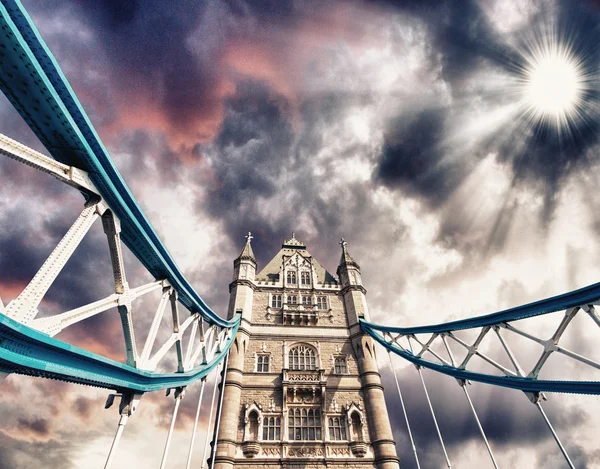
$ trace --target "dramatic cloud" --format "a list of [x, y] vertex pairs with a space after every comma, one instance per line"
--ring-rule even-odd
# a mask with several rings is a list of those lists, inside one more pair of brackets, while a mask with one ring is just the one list
[[[278, 249], [282, 239], [294, 231], [331, 273], [339, 260], [338, 240], [343, 235], [362, 270], [372, 321], [404, 325], [438, 322], [484, 314], [597, 282], [600, 271], [591, 260], [600, 255], [598, 206], [600, 86], [598, 53], [600, 8], [592, 1], [392, 1], [360, 2], [212, 0], [207, 2], [178, 2], [166, 9], [163, 2], [65, 2], [24, 2], [127, 182], [175, 260], [206, 301], [223, 317], [226, 313], [232, 260], [239, 254], [246, 233], [252, 230], [259, 269]], [[105, 391], [62, 384], [11, 376], [1, 383], [0, 467], [79, 467], [104, 460], [118, 417], [114, 407], [104, 412]], [[0, 296], [5, 304], [17, 296], [77, 217], [84, 202], [79, 193], [23, 165], [0, 158]], [[543, 421], [522, 393], [474, 385], [468, 389], [502, 467], [563, 467], [562, 459]], [[529, 114], [522, 82], [528, 54], [551, 34], [567, 42], [585, 77], [584, 104], [569, 126], [544, 125]], [[83, 241], [40, 305], [41, 316], [61, 312], [109, 295], [114, 289], [107, 244], [99, 222]], [[450, 378], [425, 374], [452, 462], [468, 468], [490, 464], [462, 390]], [[598, 404], [590, 398], [551, 396], [545, 407], [577, 467], [595, 467], [600, 459], [596, 443]], [[147, 396], [123, 436], [131, 452], [119, 454], [119, 464], [143, 467], [157, 464], [174, 400], [156, 394]], [[411, 366], [398, 369], [423, 467], [441, 467], [445, 464], [415, 370]], [[124, 350], [119, 314], [113, 309], [61, 332], [58, 338], [122, 361]], [[404, 469], [415, 466], [389, 368], [382, 362], [386, 395]], [[184, 463], [199, 385], [187, 390], [174, 440], [173, 464]], [[0, 96], [0, 131], [43, 152], [43, 148], [4, 97]], [[159, 292], [134, 303], [134, 321], [138, 347], [142, 347], [160, 296]], [[578, 317], [564, 343], [594, 360], [595, 332]], [[129, 285], [137, 286], [152, 280], [135, 258], [125, 251]], [[549, 365], [548, 373], [587, 377], [581, 367], [558, 361]], [[553, 319], [532, 325], [531, 332], [546, 338], [555, 326]], [[168, 338], [170, 322], [166, 320], [156, 342]]]

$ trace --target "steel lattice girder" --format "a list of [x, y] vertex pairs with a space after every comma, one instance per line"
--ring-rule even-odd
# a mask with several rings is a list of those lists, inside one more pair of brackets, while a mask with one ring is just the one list
[[[598, 303], [600, 296], [600, 282], [568, 293], [487, 315], [435, 325], [404, 328], [374, 324], [361, 319], [361, 326], [363, 330], [388, 350], [416, 365], [451, 376], [457, 379], [474, 381], [521, 390], [527, 392], [553, 392], [591, 394], [600, 394], [600, 381], [542, 380], [528, 376], [500, 376], [470, 371], [463, 368], [442, 363], [436, 363], [425, 359], [400, 346], [396, 341], [386, 339], [386, 335], [396, 334], [403, 337], [413, 337], [417, 334], [433, 334], [431, 341], [445, 334], [449, 335], [458, 330], [479, 328], [504, 327], [510, 322], [560, 311], [581, 308], [593, 311], [593, 305]], [[422, 351], [429, 351], [428, 347], [424, 347]]]
[[148, 392], [186, 386], [208, 375], [226, 356], [235, 338], [239, 325], [239, 321], [232, 327], [224, 344], [210, 361], [185, 372], [163, 374], [146, 371], [120, 363], [58, 340], [0, 314], [0, 371], [47, 378], [111, 389], [118, 391]]
[[19, 0], [0, 0], [0, 68], [3, 72], [0, 76], [0, 88], [53, 157], [60, 162], [86, 170], [105, 201], [122, 222], [122, 240], [156, 279], [167, 279], [177, 292], [179, 301], [193, 313], [198, 312], [210, 323], [225, 327], [233, 327], [238, 320], [226, 321], [209, 308], [183, 275], [160, 240], [113, 163], [107, 151], [57, 63]]

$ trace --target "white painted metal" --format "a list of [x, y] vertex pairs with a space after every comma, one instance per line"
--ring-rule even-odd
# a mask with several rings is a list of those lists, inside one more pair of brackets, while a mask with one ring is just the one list
[[476, 422], [485, 444], [491, 459], [495, 468], [498, 469], [498, 465], [496, 461], [491, 448], [477, 414], [466, 388], [466, 382], [462, 380], [459, 380], [459, 384], [462, 388], [468, 401], [473, 414], [475, 418]]
[[[175, 344], [177, 356], [178, 364], [178, 371], [183, 373], [184, 369], [183, 357], [182, 344], [182, 339], [183, 331], [180, 333], [180, 323], [178, 309], [177, 296], [177, 292], [173, 290], [170, 298], [172, 315], [173, 321], [173, 332], [177, 335], [175, 340]], [[194, 316], [190, 316], [186, 322], [191, 324], [195, 322], [196, 320]]]
[[580, 307], [586, 311], [595, 322], [599, 327], [600, 325], [600, 317], [596, 312], [594, 306], [590, 305]]
[[220, 385], [221, 389], [220, 393], [219, 404], [216, 411], [216, 423], [214, 435], [213, 440], [213, 445], [211, 453], [211, 469], [214, 469], [216, 451], [217, 439], [219, 431], [221, 418], [223, 401], [225, 388], [225, 384], [227, 371], [228, 359], [229, 355], [228, 354], [222, 362], [221, 375], [222, 375]]
[[170, 426], [168, 433], [162, 458], [161, 462], [160, 469], [164, 469], [166, 466], [166, 464], [168, 453], [177, 416], [179, 407], [184, 394], [184, 390], [177, 390], [175, 393], [175, 405]]
[[191, 439], [189, 451], [187, 460], [186, 465], [186, 469], [190, 469], [191, 459], [192, 459], [193, 451], [197, 429], [198, 422], [200, 414], [201, 406], [205, 387], [206, 381], [206, 377], [201, 380], [201, 390], [200, 390], [198, 403]]
[[572, 462], [560, 440], [543, 409], [540, 400], [544, 398], [543, 394], [535, 393], [526, 393], [531, 402], [534, 403], [544, 419], [554, 438], [559, 448], [566, 460], [568, 464], [571, 469], [576, 469]]
[[512, 351], [509, 346], [501, 335], [499, 326], [494, 326], [494, 330], [497, 336], [509, 358], [514, 367], [516, 372], [518, 376], [524, 376], [524, 372], [518, 363]]
[[133, 394], [110, 394], [106, 402], [105, 408], [111, 407], [115, 398], [120, 396], [121, 400], [119, 408], [120, 417], [116, 433], [110, 448], [106, 463], [105, 464], [104, 469], [110, 469], [112, 465], [117, 447], [129, 418], [137, 409], [137, 407], [142, 396], [142, 394], [135, 393]]
[[29, 326], [53, 336], [57, 334], [67, 327], [100, 313], [117, 306], [119, 301], [119, 295], [115, 293], [106, 298], [57, 315], [41, 318], [37, 318], [32, 321]]
[[417, 452], [409, 422], [405, 406], [403, 397], [401, 392], [397, 375], [395, 368], [392, 360], [391, 353], [388, 349], [388, 356], [390, 363], [391, 368], [393, 372], [397, 389], [403, 413], [407, 427], [408, 433], [416, 463], [418, 469], [420, 469], [420, 465]]
[[93, 224], [99, 217], [103, 208], [96, 204], [85, 207], [77, 219], [32, 279], [19, 296], [7, 305], [6, 312], [8, 316], [24, 324], [28, 323], [34, 319], [38, 312], [38, 307], [45, 294], [52, 284], [83, 238]]
[[169, 350], [176, 342], [181, 341], [181, 337], [189, 326], [194, 322], [195, 318], [194, 316], [189, 316], [183, 324], [179, 327], [177, 332], [173, 332], [169, 338], [148, 362], [147, 368], [150, 370], [154, 370], [157, 366], [160, 361], [166, 354]]
[[[423, 376], [421, 367], [417, 365], [416, 368], [420, 377], [426, 398], [430, 411], [431, 415], [433, 419], [437, 434], [442, 447], [446, 462], [448, 468], [451, 468], [451, 465], [440, 430], [438, 424], [435, 414], [426, 385], [425, 381]], [[409, 337], [409, 345], [412, 352], [412, 346]]]
[[120, 418], [115, 436], [111, 445], [107, 459], [105, 464], [104, 469], [111, 469], [112, 465], [118, 444], [120, 440], [126, 424], [128, 420], [129, 416], [127, 415], [121, 415]]
[[187, 348], [184, 360], [184, 371], [187, 371], [190, 367], [190, 363], [193, 352], [193, 347], [198, 328], [199, 321], [198, 319], [200, 315], [196, 314], [192, 326], [192, 330], [191, 330]]
[[0, 133], [0, 155], [3, 155], [44, 172], [53, 176], [59, 180], [81, 191], [98, 196], [98, 192], [94, 185], [89, 178], [87, 172], [61, 163], [18, 142]]
[[214, 371], [213, 394], [212, 392], [211, 404], [208, 423], [207, 428], [204, 449], [202, 459], [201, 468], [199, 469], [204, 469], [207, 460], [206, 455], [207, 457], [208, 448], [210, 440], [210, 429], [212, 422], [213, 413], [216, 394], [218, 382], [218, 377], [219, 373], [218, 368]]
[[158, 331], [159, 327], [164, 315], [165, 309], [172, 291], [172, 287], [163, 288], [163, 292], [155, 315], [148, 334], [141, 356], [140, 355], [139, 367], [143, 369], [147, 367], [148, 362]]

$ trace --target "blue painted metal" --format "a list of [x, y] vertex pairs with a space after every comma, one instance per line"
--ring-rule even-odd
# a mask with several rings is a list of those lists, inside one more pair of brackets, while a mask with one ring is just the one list
[[387, 349], [414, 364], [458, 379], [474, 381], [492, 385], [510, 388], [528, 392], [554, 392], [599, 395], [600, 391], [600, 381], [565, 381], [541, 380], [523, 377], [496, 376], [478, 373], [436, 363], [431, 362], [418, 357], [392, 343], [387, 342], [379, 332], [387, 331], [387, 327], [374, 324], [361, 320], [362, 330]]
[[201, 365], [189, 371], [167, 374], [163, 374], [140, 370], [63, 342], [13, 320], [0, 313], [0, 371], [36, 376], [116, 390], [120, 392], [128, 391], [148, 392], [186, 386], [209, 374], [227, 354], [232, 344], [239, 326], [239, 319], [231, 329], [229, 336], [221, 350], [209, 363]]
[[160, 240], [113, 163], [107, 151], [57, 63], [19, 0], [1, 0], [0, 5], [0, 88], [54, 158], [61, 162], [86, 170], [107, 204], [120, 219], [122, 231], [121, 236], [122, 240], [156, 279], [167, 279], [178, 293], [179, 301], [193, 313], [197, 312], [210, 323], [232, 328], [240, 321], [239, 316], [229, 322], [223, 319], [210, 309], [185, 278]]
[[579, 306], [591, 304], [600, 300], [600, 282], [574, 291], [491, 314], [477, 317], [434, 325], [426, 326], [408, 327], [410, 328], [376, 325], [376, 329], [384, 332], [397, 333], [405, 335], [431, 333], [440, 333], [472, 328], [489, 326], [546, 314]]
[[419, 334], [440, 334], [464, 329], [477, 328], [498, 325], [512, 321], [546, 314], [571, 308], [596, 303], [600, 298], [600, 282], [571, 292], [513, 308], [487, 315], [429, 326], [405, 327], [395, 327], [370, 323], [361, 318], [361, 329], [387, 349], [416, 365], [448, 375], [458, 379], [474, 381], [521, 390], [528, 392], [555, 392], [589, 394], [600, 394], [600, 381], [568, 381], [542, 380], [524, 377], [498, 376], [478, 373], [429, 361], [419, 357], [393, 343], [388, 342], [384, 337], [383, 333], [397, 334], [408, 336]]

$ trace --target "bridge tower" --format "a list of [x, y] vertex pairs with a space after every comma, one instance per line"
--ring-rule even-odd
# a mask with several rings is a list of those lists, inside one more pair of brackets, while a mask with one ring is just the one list
[[373, 341], [360, 330], [359, 318], [369, 319], [366, 298], [359, 266], [348, 253], [346, 242], [342, 239], [342, 255], [336, 278], [327, 271], [292, 234], [272, 260], [257, 274], [250, 233], [242, 251], [234, 263], [234, 277], [230, 287], [229, 318], [241, 310], [242, 322], [229, 356], [214, 463], [215, 469], [256, 469], [262, 466], [327, 468], [354, 466], [361, 468], [398, 469], [398, 461], [376, 361]]

